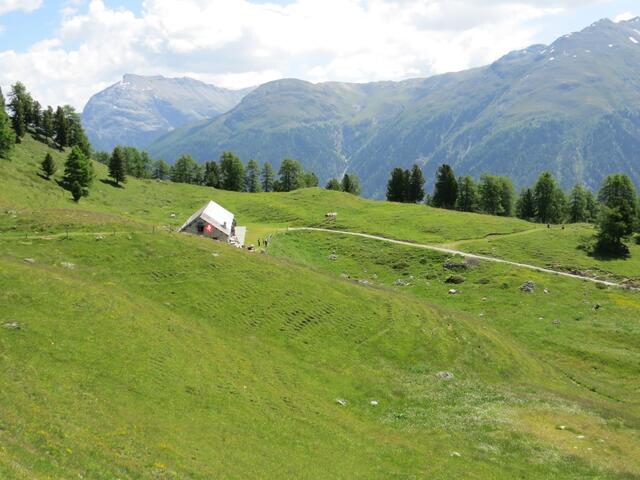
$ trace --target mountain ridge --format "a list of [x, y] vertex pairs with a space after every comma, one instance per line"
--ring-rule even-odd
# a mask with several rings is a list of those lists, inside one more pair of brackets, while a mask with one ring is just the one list
[[285, 157], [298, 158], [307, 169], [315, 170], [323, 182], [348, 170], [360, 175], [366, 196], [381, 198], [390, 168], [419, 163], [429, 179], [441, 163], [450, 163], [459, 174], [479, 175], [484, 172], [511, 176], [518, 187], [530, 184], [542, 170], [552, 170], [566, 189], [579, 180], [594, 189], [611, 168], [630, 174], [640, 184], [640, 176], [634, 152], [640, 150], [640, 78], [640, 18], [618, 23], [603, 19], [578, 32], [562, 36], [549, 45], [535, 45], [509, 53], [487, 66], [421, 79], [361, 84], [336, 82], [316, 83], [287, 79], [273, 81], [256, 88], [231, 110], [211, 120], [168, 133], [149, 146], [152, 155], [172, 160], [187, 152], [201, 161], [217, 157], [224, 150], [233, 150], [243, 158], [278, 164]]
[[148, 76], [127, 73], [123, 75], [122, 80], [91, 97], [83, 111], [83, 122], [90, 140], [96, 149], [109, 150], [120, 143], [136, 147], [144, 147], [163, 134], [183, 126], [213, 118], [227, 111], [237, 104], [252, 89], [231, 90], [222, 88], [187, 77], [171, 78], [160, 75]]

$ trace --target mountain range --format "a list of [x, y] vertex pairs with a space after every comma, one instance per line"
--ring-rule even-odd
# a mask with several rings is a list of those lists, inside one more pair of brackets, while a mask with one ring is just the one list
[[84, 108], [82, 117], [85, 128], [94, 148], [101, 150], [110, 150], [115, 146], [121, 144], [137, 147], [146, 147], [157, 138], [179, 127], [212, 118], [233, 108], [251, 89], [237, 90], [224, 89], [189, 78], [167, 78], [160, 76], [145, 76], [126, 74], [121, 81], [93, 96]]
[[478, 176], [484, 172], [509, 175], [519, 187], [532, 183], [542, 170], [551, 170], [565, 188], [579, 181], [594, 189], [605, 175], [614, 171], [627, 172], [640, 185], [640, 18], [622, 22], [600, 20], [578, 33], [563, 36], [550, 45], [536, 45], [510, 53], [485, 67], [422, 79], [362, 84], [331, 82], [315, 84], [290, 78], [267, 83], [247, 93], [227, 112], [172, 130], [146, 145], [152, 155], [172, 161], [185, 152], [200, 161], [217, 158], [223, 150], [232, 150], [243, 158], [278, 164], [285, 156], [299, 159], [305, 167], [316, 172], [322, 181], [350, 170], [360, 176], [365, 196], [382, 198], [389, 171], [396, 166], [408, 167], [415, 162], [422, 166], [429, 180], [442, 162], [452, 165], [457, 173]]

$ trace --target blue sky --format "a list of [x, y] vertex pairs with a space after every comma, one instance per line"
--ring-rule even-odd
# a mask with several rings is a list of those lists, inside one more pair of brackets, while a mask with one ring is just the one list
[[511, 50], [524, 47], [532, 43], [549, 43], [561, 35], [581, 29], [603, 17], [614, 19], [622, 14], [640, 15], [640, 2], [635, 0], [233, 0], [0, 0], [0, 84], [3, 88], [20, 79], [45, 103], [70, 103], [81, 109], [91, 94], [119, 80], [124, 73], [159, 74], [170, 76], [190, 76], [231, 88], [240, 88], [281, 77], [296, 77], [314, 81], [336, 80], [353, 81], [395, 80], [459, 70], [488, 63]]

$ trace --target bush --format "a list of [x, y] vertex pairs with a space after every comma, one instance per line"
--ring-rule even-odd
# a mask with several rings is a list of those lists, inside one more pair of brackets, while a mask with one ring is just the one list
[[465, 282], [465, 278], [463, 276], [457, 275], [450, 275], [445, 281], [446, 283], [453, 284], [461, 284]]

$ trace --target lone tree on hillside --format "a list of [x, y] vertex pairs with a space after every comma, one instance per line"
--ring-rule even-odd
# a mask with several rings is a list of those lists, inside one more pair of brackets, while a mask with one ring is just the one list
[[598, 223], [596, 250], [602, 253], [624, 256], [629, 254], [629, 249], [623, 242], [633, 234], [637, 221], [637, 200], [634, 186], [630, 178], [623, 174], [616, 174], [606, 177], [599, 193], [599, 200], [602, 205]]
[[41, 164], [41, 170], [44, 176], [48, 179], [56, 173], [57, 167], [53, 158], [51, 154], [47, 153]]
[[[66, 188], [70, 190], [77, 202], [81, 196], [88, 196], [90, 187], [94, 177], [93, 168], [90, 159], [85, 155], [80, 147], [74, 146], [65, 163], [65, 169], [63, 182]], [[75, 198], [79, 192], [79, 198]]]
[[391, 173], [391, 175], [387, 185], [387, 189], [386, 196], [388, 201], [395, 202], [405, 202], [406, 198], [405, 172], [402, 168], [396, 167]]
[[116, 183], [116, 185], [126, 182], [126, 156], [125, 152], [122, 147], [116, 146], [113, 151], [109, 161], [108, 169], [109, 171], [109, 175]]
[[272, 165], [268, 162], [265, 162], [263, 166], [261, 174], [262, 190], [265, 192], [272, 192], [274, 189], [274, 174]]
[[436, 176], [435, 188], [432, 200], [433, 206], [443, 208], [451, 209], [455, 207], [458, 191], [458, 184], [452, 169], [448, 164], [444, 164], [439, 167]]

